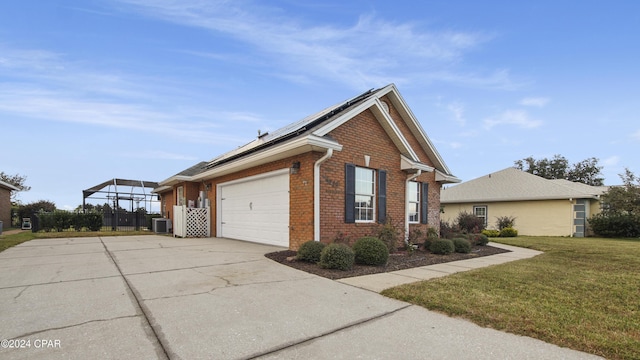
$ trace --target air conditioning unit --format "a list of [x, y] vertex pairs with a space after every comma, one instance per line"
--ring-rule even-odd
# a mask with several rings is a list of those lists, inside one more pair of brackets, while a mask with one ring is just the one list
[[153, 218], [152, 228], [155, 233], [171, 233], [172, 231], [172, 223], [171, 219], [161, 218]]

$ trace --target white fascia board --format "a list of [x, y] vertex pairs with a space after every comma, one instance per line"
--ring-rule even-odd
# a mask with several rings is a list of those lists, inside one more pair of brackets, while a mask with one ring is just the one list
[[330, 148], [336, 151], [342, 151], [342, 145], [329, 139], [312, 135], [308, 135], [303, 137], [254, 153], [199, 174], [192, 177], [191, 181], [199, 181], [239, 171], [262, 164], [314, 150], [319, 151], [327, 150]]
[[432, 172], [436, 169], [432, 167], [412, 160], [402, 155], [401, 156], [401, 170], [420, 170], [424, 172]]
[[548, 196], [528, 197], [500, 198], [473, 198], [465, 199], [443, 200], [441, 196], [441, 204], [474, 203], [485, 203], [508, 202], [538, 201], [549, 200], [561, 200], [584, 199], [592, 199], [597, 200], [597, 197], [593, 196], [570, 196], [567, 195], [563, 196]]
[[391, 132], [390, 136], [395, 137], [394, 143], [399, 146], [401, 151], [404, 151], [412, 157], [415, 161], [419, 161], [417, 155], [399, 129], [395, 123], [386, 112], [383, 108], [377, 95], [351, 110], [341, 116], [315, 131], [313, 134], [319, 136], [324, 136], [326, 135], [364, 111], [371, 108], [374, 115], [379, 121], [384, 118], [384, 122], [381, 124], [386, 130]]
[[10, 190], [11, 191], [20, 191], [18, 190], [20, 189], [13, 185], [3, 181], [0, 181], [0, 186], [4, 187]]
[[177, 183], [191, 180], [191, 177], [182, 175], [176, 175], [160, 182], [159, 181], [159, 185], [166, 186], [170, 186]]
[[438, 170], [436, 170], [436, 180], [437, 182], [448, 183], [460, 183], [461, 181], [460, 179], [454, 176], [445, 174], [442, 172]]
[[159, 186], [159, 187], [154, 189], [150, 192], [155, 193], [157, 193], [158, 194], [172, 189], [172, 186]]
[[409, 119], [412, 123], [433, 155], [436, 157], [436, 161], [448, 175], [452, 173], [437, 150], [433, 144], [425, 131], [416, 117], [408, 106], [406, 102], [395, 86], [393, 84], [388, 86], [389, 89], [385, 89], [384, 95], [388, 94], [393, 93], [393, 97], [397, 100], [396, 106], [400, 105], [399, 106]]

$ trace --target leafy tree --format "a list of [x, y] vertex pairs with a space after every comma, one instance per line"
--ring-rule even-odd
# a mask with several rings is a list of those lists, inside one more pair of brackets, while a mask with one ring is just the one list
[[4, 182], [13, 185], [19, 190], [11, 192], [11, 199], [14, 203], [16, 200], [17, 193], [21, 191], [29, 191], [32, 187], [24, 185], [26, 181], [26, 177], [19, 174], [11, 175], [7, 174], [3, 172], [0, 172], [0, 180]]
[[627, 214], [640, 216], [640, 177], [637, 176], [627, 168], [625, 168], [625, 173], [619, 175], [623, 183], [621, 186], [613, 186], [602, 196], [603, 208], [603, 214]]
[[568, 160], [557, 153], [552, 159], [545, 158], [541, 159], [536, 159], [529, 157], [514, 162], [514, 167], [520, 170], [548, 179], [564, 179], [575, 182], [580, 182], [588, 185], [597, 186], [603, 186], [605, 180], [601, 175], [602, 166], [598, 166], [598, 159], [594, 157], [587, 159], [569, 166]]
[[20, 205], [17, 211], [18, 217], [18, 221], [21, 222], [21, 219], [31, 217], [32, 214], [39, 211], [52, 212], [56, 210], [56, 206], [54, 202], [43, 200], [39, 200], [41, 201], [34, 202], [24, 205]]

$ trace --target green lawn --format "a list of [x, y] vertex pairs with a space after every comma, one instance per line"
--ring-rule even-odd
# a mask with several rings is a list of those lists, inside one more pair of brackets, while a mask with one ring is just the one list
[[34, 233], [30, 231], [24, 231], [16, 234], [6, 235], [7, 234], [0, 235], [0, 252], [24, 242], [35, 239], [54, 238], [92, 237], [120, 236], [143, 235], [152, 235], [155, 234], [148, 231], [110, 231], [84, 232], [86, 231], [78, 232], [74, 231], [54, 232], [44, 232]]
[[438, 279], [398, 287], [383, 291], [384, 295], [412, 303], [453, 316], [466, 318], [482, 326], [536, 338], [547, 342], [613, 359], [640, 359], [640, 241], [591, 238], [530, 237], [498, 239], [504, 243], [544, 251], [545, 253], [533, 258], [457, 274]]

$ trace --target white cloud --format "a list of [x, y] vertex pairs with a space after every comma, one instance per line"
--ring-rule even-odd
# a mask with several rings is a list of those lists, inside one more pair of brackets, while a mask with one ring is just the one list
[[530, 97], [522, 99], [519, 103], [521, 105], [526, 106], [539, 107], [543, 107], [547, 105], [549, 103], [550, 99], [542, 97]]
[[538, 127], [542, 125], [542, 121], [533, 119], [529, 116], [527, 112], [520, 110], [507, 110], [497, 116], [485, 119], [484, 122], [485, 128], [490, 129], [496, 126], [501, 125], [514, 125], [526, 129], [530, 129]]
[[[447, 31], [426, 31], [419, 24], [393, 22], [368, 14], [356, 19], [352, 25], [317, 25], [304, 18], [293, 18], [279, 8], [252, 1], [235, 2], [221, 1], [121, 0], [121, 2], [130, 5], [129, 9], [150, 17], [186, 26], [204, 29], [223, 34], [238, 41], [246, 58], [266, 60], [278, 66], [270, 66], [269, 73], [285, 79], [293, 79], [297, 82], [307, 82], [314, 79], [331, 79], [359, 89], [418, 79], [428, 81], [429, 77], [442, 81], [454, 81], [460, 83], [474, 83], [482, 86], [487, 84], [502, 88], [514, 86], [506, 71], [485, 75], [455, 74], [450, 69], [469, 51], [491, 39], [491, 35], [479, 32]], [[214, 59], [235, 58], [230, 54], [213, 54]], [[256, 51], [259, 56], [246, 55]], [[197, 53], [199, 57], [207, 53]]]
[[640, 140], [640, 130], [637, 131], [631, 135], [631, 137], [637, 140]]
[[613, 156], [612, 156], [603, 160], [602, 163], [603, 166], [614, 166], [618, 165], [619, 161], [620, 161], [620, 157], [616, 155], [615, 155]]
[[466, 122], [464, 115], [465, 108], [464, 107], [461, 103], [455, 102], [448, 105], [447, 108], [453, 115], [454, 119], [459, 125], [464, 126]]

